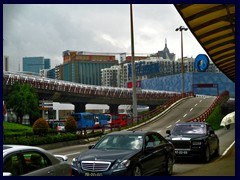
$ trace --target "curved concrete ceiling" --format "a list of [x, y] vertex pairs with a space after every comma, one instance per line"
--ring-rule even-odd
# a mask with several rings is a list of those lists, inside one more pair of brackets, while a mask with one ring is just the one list
[[174, 4], [175, 7], [187, 25], [190, 30], [207, 53], [212, 61], [219, 69], [222, 72], [231, 80], [235, 83], [235, 4]]

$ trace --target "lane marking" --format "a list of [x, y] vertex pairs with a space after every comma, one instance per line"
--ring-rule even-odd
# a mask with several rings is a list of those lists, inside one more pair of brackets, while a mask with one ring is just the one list
[[198, 104], [195, 104], [196, 107]]
[[188, 115], [186, 114], [182, 117], [186, 117]]
[[235, 139], [232, 144], [223, 152], [222, 156], [225, 156], [227, 153], [232, 147], [235, 143]]
[[175, 122], [177, 123], [181, 120], [180, 119]]
[[170, 125], [166, 127], [166, 129], [170, 128], [172, 125]]
[[189, 110], [192, 111], [194, 109], [192, 108]]

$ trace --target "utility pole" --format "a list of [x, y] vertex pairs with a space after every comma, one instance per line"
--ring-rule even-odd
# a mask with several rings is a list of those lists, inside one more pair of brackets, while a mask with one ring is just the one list
[[132, 98], [133, 108], [132, 106], [133, 110], [133, 118], [136, 117], [137, 117], [137, 104], [136, 87], [136, 74], [134, 60], [134, 38], [133, 23], [132, 6], [132, 4], [130, 4], [130, 14], [131, 30], [131, 51], [132, 57], [131, 61], [132, 69]]

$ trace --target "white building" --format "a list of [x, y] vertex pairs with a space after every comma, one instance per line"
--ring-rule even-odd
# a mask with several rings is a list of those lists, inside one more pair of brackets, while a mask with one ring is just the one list
[[[136, 81], [140, 81], [142, 80], [149, 79], [157, 77], [161, 77], [171, 75], [178, 74], [182, 72], [182, 67], [181, 58], [176, 61], [175, 61], [168, 59], [164, 59], [161, 57], [149, 57], [148, 59], [135, 61], [136, 79]], [[103, 69], [102, 70], [102, 77], [101, 81], [103, 86], [122, 87], [126, 87], [128, 82], [132, 82], [132, 76], [131, 72], [132, 70], [131, 63], [125, 63], [117, 66], [113, 66], [109, 68]], [[196, 72], [196, 70], [194, 66], [195, 58], [186, 58], [185, 56], [184, 61], [184, 72], [186, 73], [192, 72]], [[207, 70], [209, 72], [219, 72], [219, 70], [210, 60], [209, 66]]]
[[102, 86], [115, 87], [120, 87], [120, 82], [121, 70], [121, 66], [113, 66], [109, 68], [105, 68], [101, 70], [101, 84]]

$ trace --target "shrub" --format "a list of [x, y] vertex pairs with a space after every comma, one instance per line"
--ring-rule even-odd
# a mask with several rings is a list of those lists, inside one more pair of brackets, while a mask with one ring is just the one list
[[48, 124], [46, 120], [42, 118], [39, 118], [38, 120], [34, 122], [33, 127], [33, 133], [36, 135], [43, 136], [47, 134], [48, 132], [49, 125]]
[[24, 137], [10, 138], [6, 138], [8, 139], [4, 140], [4, 144], [13, 144], [30, 145], [35, 146], [39, 145], [55, 143], [60, 142], [75, 140], [77, 140], [77, 136], [75, 134], [69, 133], [64, 133], [66, 134], [59, 135], [55, 135], [37, 136], [36, 135], [29, 137]]
[[218, 104], [214, 109], [214, 110], [210, 115], [206, 121], [207, 122], [212, 125], [213, 129], [216, 130], [222, 128], [220, 125], [221, 121], [223, 117], [222, 113], [221, 108]]
[[75, 133], [77, 130], [77, 124], [75, 119], [71, 116], [69, 116], [66, 121], [65, 124], [65, 131], [71, 133]]

